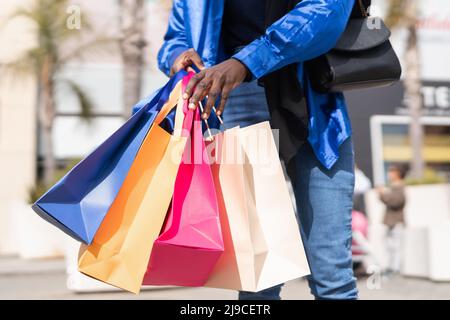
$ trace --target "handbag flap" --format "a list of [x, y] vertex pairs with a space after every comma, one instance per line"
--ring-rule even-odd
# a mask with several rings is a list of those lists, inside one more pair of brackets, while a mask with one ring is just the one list
[[389, 40], [391, 33], [389, 29], [385, 24], [381, 18], [375, 17], [350, 19], [344, 32], [333, 50], [344, 51], [361, 51], [376, 47]]

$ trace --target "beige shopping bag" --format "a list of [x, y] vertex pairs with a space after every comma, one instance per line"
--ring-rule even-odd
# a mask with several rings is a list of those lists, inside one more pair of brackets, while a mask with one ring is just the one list
[[234, 128], [217, 135], [214, 144], [212, 156], [216, 162], [212, 166], [218, 197], [225, 251], [215, 267], [205, 286], [250, 291], [259, 291], [290, 280], [310, 274], [294, 211], [269, 123], [263, 122], [246, 128]]

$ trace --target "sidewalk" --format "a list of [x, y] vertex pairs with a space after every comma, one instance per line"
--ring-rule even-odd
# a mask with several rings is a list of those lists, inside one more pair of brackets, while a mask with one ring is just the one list
[[64, 272], [65, 268], [65, 261], [62, 259], [48, 259], [30, 260], [20, 259], [16, 257], [12, 256], [0, 256], [0, 277], [11, 275], [41, 274], [44, 273], [59, 273]]
[[[193, 299], [197, 300], [210, 299], [237, 299], [237, 293], [233, 291], [207, 288], [172, 288], [150, 289], [143, 290], [140, 295], [136, 295], [124, 292], [76, 293], [69, 291], [66, 287], [65, 263], [63, 259], [41, 260], [23, 260], [12, 257], [0, 257], [0, 299]], [[380, 289], [373, 289], [374, 278], [360, 279], [358, 285], [361, 299], [450, 299], [450, 283], [435, 283], [427, 280], [398, 277], [390, 279], [381, 279]], [[282, 292], [282, 298], [290, 300], [297, 299], [309, 300], [313, 298], [309, 295], [309, 289], [305, 280], [299, 279], [286, 284]]]

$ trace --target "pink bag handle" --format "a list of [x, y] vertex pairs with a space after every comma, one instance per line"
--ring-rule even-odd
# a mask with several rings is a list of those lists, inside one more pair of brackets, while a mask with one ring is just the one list
[[[192, 127], [192, 122], [191, 118], [194, 116], [189, 112], [193, 110], [188, 109], [188, 101], [184, 99], [184, 104], [183, 109], [185, 114], [185, 118], [183, 126], [183, 130], [186, 132], [190, 132]], [[188, 68], [189, 72], [187, 76], [183, 77], [182, 82], [182, 92], [184, 93], [186, 87], [190, 80], [195, 74], [195, 73], [192, 68]], [[208, 119], [203, 119], [204, 122], [206, 126], [208, 135], [209, 136], [207, 140], [213, 140], [213, 136], [207, 120]], [[204, 110], [204, 109], [201, 101], [199, 101], [199, 107], [202, 114]], [[220, 123], [223, 125], [223, 122], [222, 118], [218, 115], [216, 115]], [[199, 121], [200, 119], [200, 114], [198, 119], [196, 115], [194, 121]], [[216, 114], [217, 113], [216, 109], [213, 105], [213, 110]]]
[[[185, 146], [191, 148], [194, 146], [188, 153], [184, 152], [182, 158], [182, 164], [186, 161], [190, 164], [197, 153], [199, 152], [202, 156], [205, 145], [203, 138], [199, 108], [192, 110], [188, 109], [186, 102], [185, 104], [186, 108], [184, 110], [186, 115], [184, 119], [183, 128], [183, 136], [190, 135], [191, 141]], [[177, 234], [181, 219], [181, 215], [169, 214], [166, 221], [165, 221], [162, 233], [156, 241], [166, 241], [172, 238]], [[183, 92], [191, 77], [187, 76], [183, 78]], [[173, 204], [172, 202], [169, 208], [169, 212], [173, 211]]]
[[[194, 119], [194, 110], [189, 109], [188, 106], [188, 100], [185, 100], [181, 98], [183, 105], [183, 109], [182, 109], [185, 116], [184, 115], [183, 126], [182, 124], [183, 131], [182, 136], [189, 136], [191, 132]], [[195, 74], [194, 72], [189, 72], [182, 80], [182, 91], [181, 95], [183, 94], [186, 88], [186, 87], [190, 80]]]

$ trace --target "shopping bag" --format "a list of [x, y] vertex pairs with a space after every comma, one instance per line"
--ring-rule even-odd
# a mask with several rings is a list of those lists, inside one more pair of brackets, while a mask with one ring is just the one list
[[203, 286], [224, 249], [219, 218], [219, 213], [214, 183], [202, 133], [202, 123], [200, 119], [200, 113], [197, 107], [195, 114], [195, 122], [177, 174], [172, 203], [164, 229], [153, 245], [151, 256], [143, 284], [152, 285]]
[[139, 102], [135, 107], [141, 109], [136, 113], [112, 135], [83, 160], [79, 163], [33, 204], [32, 209], [43, 218], [56, 226], [77, 240], [90, 244], [93, 238], [118, 192], [126, 176], [144, 138], [152, 125], [158, 111], [167, 99], [174, 86], [186, 73], [179, 73], [154, 95]]
[[263, 122], [244, 128], [232, 128], [216, 136], [213, 143], [215, 152], [208, 153], [214, 157], [212, 167], [218, 200], [224, 245], [224, 252], [215, 266], [205, 286], [256, 292], [293, 279], [309, 274], [309, 269], [294, 211], [269, 123]]
[[[120, 288], [133, 292], [138, 294], [147, 267], [153, 243], [160, 233], [172, 196], [176, 175], [187, 139], [184, 131], [190, 132], [193, 118], [191, 110], [184, 118], [183, 109], [185, 101], [181, 99], [181, 82], [179, 82], [172, 92], [167, 103], [163, 106], [154, 123], [144, 140], [118, 194], [90, 245], [81, 245], [79, 257], [79, 271], [87, 275]], [[173, 134], [167, 133], [160, 125], [175, 104], [177, 106]]]

